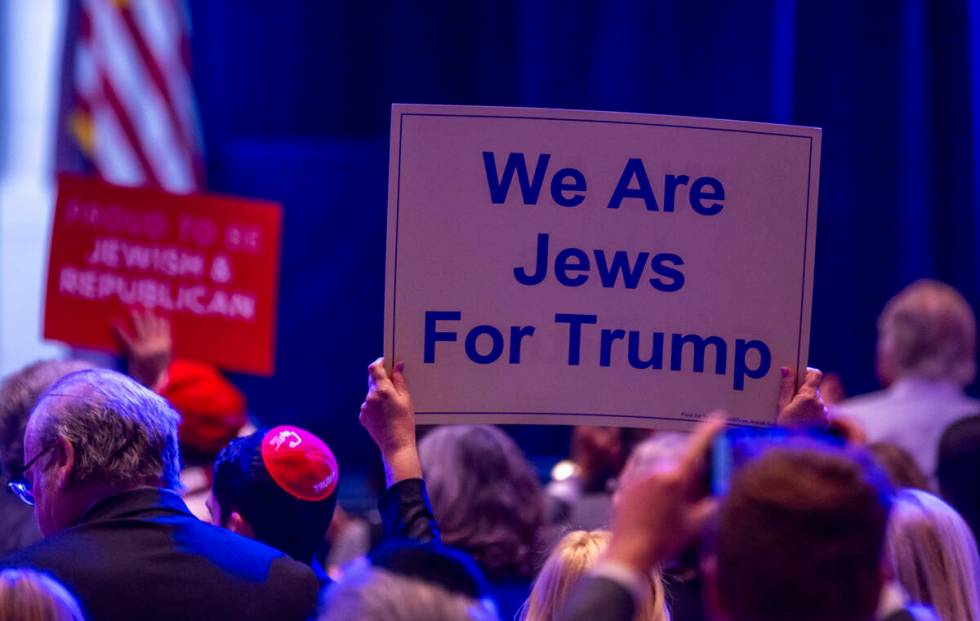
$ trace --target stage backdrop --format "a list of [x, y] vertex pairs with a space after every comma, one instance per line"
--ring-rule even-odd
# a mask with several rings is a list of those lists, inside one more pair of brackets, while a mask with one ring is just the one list
[[[367, 436], [357, 429], [356, 412], [364, 393], [366, 364], [381, 352], [383, 307], [388, 122], [391, 102], [557, 107], [701, 116], [810, 125], [824, 128], [810, 361], [841, 373], [851, 394], [874, 389], [874, 321], [887, 297], [915, 278], [939, 277], [959, 287], [977, 308], [978, 196], [975, 180], [980, 166], [980, 5], [962, 0], [859, 3], [848, 0], [751, 0], [727, 5], [709, 0], [523, 0], [408, 2], [261, 0], [233, 3], [191, 0], [195, 84], [201, 106], [210, 189], [281, 201], [285, 208], [276, 378], [241, 378], [254, 410], [269, 424], [291, 419], [324, 434], [344, 460], [374, 460]], [[549, 428], [528, 445], [543, 452], [560, 450], [565, 440]]]

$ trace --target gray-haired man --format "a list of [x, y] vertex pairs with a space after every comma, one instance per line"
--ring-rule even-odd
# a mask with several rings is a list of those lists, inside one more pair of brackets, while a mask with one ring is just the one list
[[74, 591], [92, 621], [124, 619], [303, 619], [314, 609], [319, 584], [309, 568], [268, 547], [194, 519], [175, 491], [179, 469], [177, 437], [178, 416], [160, 396], [116, 372], [92, 369], [68, 375], [45, 392], [31, 416], [25, 436], [25, 473], [11, 482], [11, 488], [26, 501], [35, 503], [35, 512], [45, 540], [0, 561], [3, 566], [29, 566], [50, 572]]
[[[23, 443], [26, 426], [30, 415], [41, 395], [52, 385], [67, 374], [92, 367], [89, 363], [79, 360], [46, 360], [33, 363], [5, 377], [0, 387], [0, 470], [4, 481], [21, 474], [23, 470]], [[21, 502], [14, 494], [0, 493], [0, 558], [44, 538], [39, 530], [31, 507]]]

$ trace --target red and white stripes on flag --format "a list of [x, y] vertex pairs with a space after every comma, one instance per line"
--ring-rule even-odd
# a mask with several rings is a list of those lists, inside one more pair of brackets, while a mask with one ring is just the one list
[[112, 183], [158, 187], [174, 192], [190, 192], [204, 187], [200, 135], [190, 73], [189, 50], [189, 20], [181, 0], [79, 0], [75, 39], [65, 43], [73, 46], [73, 71], [70, 81], [73, 91], [69, 104], [67, 128], [79, 148], [101, 177]]

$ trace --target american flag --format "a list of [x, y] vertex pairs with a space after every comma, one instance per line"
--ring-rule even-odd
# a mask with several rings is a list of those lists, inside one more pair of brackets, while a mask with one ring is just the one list
[[67, 110], [62, 126], [89, 166], [107, 181], [123, 185], [159, 187], [169, 191], [182, 193], [204, 188], [200, 133], [190, 73], [189, 43], [190, 23], [182, 0], [76, 0], [66, 42], [66, 71], [63, 81], [71, 93], [65, 99]]

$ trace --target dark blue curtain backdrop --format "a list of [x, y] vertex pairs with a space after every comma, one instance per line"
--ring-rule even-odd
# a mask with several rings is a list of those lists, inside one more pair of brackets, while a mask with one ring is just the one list
[[[211, 189], [278, 200], [286, 206], [279, 324], [278, 375], [271, 379], [239, 378], [262, 422], [296, 421], [324, 434], [346, 460], [374, 460], [366, 435], [357, 429], [356, 413], [365, 389], [365, 365], [381, 352], [389, 111], [392, 102], [562, 107], [701, 116], [814, 125], [824, 129], [810, 364], [840, 372], [851, 394], [876, 388], [873, 361], [876, 316], [888, 297], [915, 278], [930, 276], [952, 282], [977, 306], [978, 224], [976, 183], [980, 152], [980, 3], [955, 0], [856, 2], [852, 0], [745, 0], [727, 3], [702, 0], [501, 0], [481, 2], [257, 1], [192, 0], [194, 73], [203, 121]], [[563, 434], [536, 432], [534, 451], [560, 451]]]

